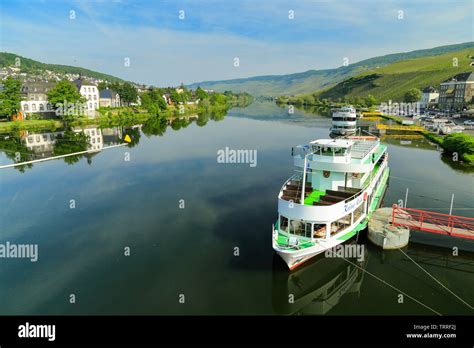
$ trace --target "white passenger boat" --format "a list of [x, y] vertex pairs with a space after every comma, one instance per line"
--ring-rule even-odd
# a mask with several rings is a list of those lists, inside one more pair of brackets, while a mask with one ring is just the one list
[[351, 106], [346, 106], [333, 111], [332, 120], [332, 126], [330, 130], [333, 135], [342, 135], [340, 136], [355, 134], [357, 129], [356, 126], [357, 114], [355, 109]]
[[373, 136], [365, 137], [352, 136], [347, 138], [314, 140], [308, 144], [296, 146], [292, 150], [296, 174], [285, 182], [278, 196], [278, 220], [273, 227], [273, 248], [283, 259], [291, 270], [295, 268], [311, 258], [323, 252], [349, 240], [366, 227], [371, 214], [379, 205], [387, 184], [389, 175], [387, 147], [380, 143], [379, 139]]

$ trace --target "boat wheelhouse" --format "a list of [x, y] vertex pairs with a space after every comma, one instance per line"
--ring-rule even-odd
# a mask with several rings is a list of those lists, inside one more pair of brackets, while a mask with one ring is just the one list
[[389, 173], [387, 147], [380, 143], [379, 139], [373, 136], [361, 137], [352, 136], [345, 138], [316, 140], [304, 145], [298, 145], [292, 149], [292, 153], [296, 174], [289, 178], [283, 185], [278, 196], [278, 220], [273, 228], [273, 248], [283, 259], [291, 270], [309, 259], [350, 239], [367, 226], [369, 216], [379, 205], [387, 184]]
[[357, 129], [356, 126], [357, 114], [355, 109], [351, 106], [347, 106], [334, 110], [332, 117], [332, 126], [330, 130], [333, 135], [348, 135], [355, 134]]

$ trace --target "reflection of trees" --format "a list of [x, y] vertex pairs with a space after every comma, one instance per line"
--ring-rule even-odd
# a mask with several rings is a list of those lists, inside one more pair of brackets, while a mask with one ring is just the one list
[[[33, 152], [26, 147], [18, 135], [10, 135], [7, 137], [0, 139], [0, 151], [4, 151], [6, 157], [10, 159], [16, 163], [22, 162], [29, 161]], [[13, 167], [22, 173], [23, 173], [29, 168], [33, 168], [33, 164], [28, 164]]]
[[130, 148], [134, 147], [139, 144], [140, 139], [141, 135], [139, 128], [133, 128], [129, 127], [131, 128], [124, 128], [122, 133], [124, 137], [128, 134], [132, 140], [126, 145]]
[[171, 123], [171, 128], [176, 131], [177, 130], [188, 127], [192, 122], [193, 121], [188, 118], [182, 117], [184, 118], [178, 118], [174, 119]]
[[227, 113], [227, 110], [223, 109], [221, 110], [216, 110], [212, 112], [211, 111], [210, 118], [215, 121], [220, 121], [224, 119]]
[[167, 126], [167, 122], [166, 118], [156, 116], [158, 117], [153, 117], [148, 120], [142, 127], [142, 132], [147, 136], [156, 135], [160, 136], [164, 134], [166, 131]]
[[196, 124], [200, 127], [202, 127], [206, 125], [209, 120], [210, 116], [211, 115], [207, 112], [202, 113], [198, 114], [198, 119], [196, 120]]
[[470, 166], [467, 164], [465, 164], [460, 161], [453, 161], [453, 155], [448, 153], [444, 152], [440, 155], [442, 162], [446, 164], [451, 168], [456, 171], [464, 173], [473, 173], [474, 171], [474, 167]]
[[[62, 134], [57, 135], [55, 144], [53, 152], [55, 156], [64, 155], [72, 153], [84, 151], [88, 149], [89, 143], [88, 136], [82, 132], [77, 133], [70, 130], [67, 130]], [[74, 164], [78, 162], [85, 154], [79, 154], [77, 155], [64, 157], [64, 161], [68, 164]]]

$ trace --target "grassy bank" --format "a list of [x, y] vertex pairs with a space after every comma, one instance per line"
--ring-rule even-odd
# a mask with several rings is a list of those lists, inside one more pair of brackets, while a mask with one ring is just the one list
[[[189, 105], [183, 105], [183, 109], [171, 106], [155, 115], [149, 113], [145, 110], [139, 110], [127, 107], [108, 109], [100, 109], [98, 116], [94, 118], [84, 117], [80, 117], [68, 123], [70, 126], [81, 127], [91, 125], [97, 125], [102, 128], [116, 126], [130, 126], [138, 124], [143, 124], [152, 118], [156, 118], [173, 119], [181, 117], [185, 117], [202, 113], [211, 112], [227, 111], [230, 105], [222, 104], [211, 105], [206, 107], [194, 104]], [[35, 131], [40, 131], [55, 130], [65, 126], [64, 121], [57, 119], [51, 119], [47, 120], [27, 120], [4, 122], [0, 122], [0, 133], [10, 133], [24, 130]]]
[[59, 120], [23, 120], [21, 121], [0, 122], [0, 132], [5, 133], [20, 131], [25, 130], [35, 131], [50, 130], [54, 130], [58, 128], [62, 127], [62, 122]]

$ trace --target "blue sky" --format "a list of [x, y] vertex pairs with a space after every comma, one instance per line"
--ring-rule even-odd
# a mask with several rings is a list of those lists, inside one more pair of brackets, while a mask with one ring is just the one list
[[[44, 62], [79, 66], [107, 73], [133, 81], [161, 86], [201, 81], [237, 78], [261, 75], [294, 73], [312, 69], [333, 68], [341, 65], [345, 56], [350, 63], [375, 56], [474, 40], [474, 0], [468, 0], [331, 0], [300, 1], [280, 0], [225, 0], [217, 1], [198, 0], [190, 1], [88, 0], [76, 1], [2, 0], [0, 4], [0, 50], [14, 53]], [[234, 67], [234, 57], [239, 57], [240, 67]], [[124, 66], [124, 58], [130, 58], [130, 67]], [[294, 11], [294, 19], [289, 19], [289, 11]], [[180, 11], [184, 11], [184, 19], [179, 19]], [[399, 19], [399, 11], [403, 11], [403, 19]], [[76, 18], [69, 18], [72, 10]]]

